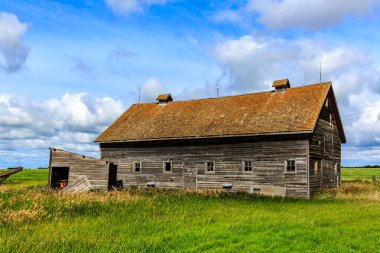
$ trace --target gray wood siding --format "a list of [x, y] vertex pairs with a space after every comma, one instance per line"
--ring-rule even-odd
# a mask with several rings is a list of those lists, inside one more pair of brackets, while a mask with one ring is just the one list
[[[322, 189], [335, 187], [340, 183], [341, 153], [341, 142], [337, 126], [333, 116], [332, 121], [330, 125], [330, 114], [333, 115], [328, 109], [324, 108], [321, 112], [313, 135], [310, 141], [310, 164], [309, 168], [310, 182], [310, 194], [313, 195]], [[315, 172], [315, 161], [318, 161], [318, 170]], [[335, 163], [337, 164], [336, 171], [334, 170]]]
[[73, 153], [57, 149], [51, 148], [51, 153], [49, 173], [49, 186], [51, 181], [50, 175], [51, 175], [51, 167], [69, 167], [69, 182], [77, 176], [85, 175], [94, 188], [108, 188], [108, 182], [109, 166], [108, 162], [94, 158]]
[[[118, 179], [123, 181], [124, 186], [131, 186], [146, 187], [148, 182], [155, 182], [156, 187], [169, 188], [188, 188], [207, 189], [212, 188], [221, 189], [224, 183], [233, 183], [232, 191], [250, 191], [253, 185], [269, 185], [286, 187], [286, 196], [308, 198], [307, 179], [307, 165], [308, 159], [307, 154], [308, 140], [293, 140], [291, 141], [284, 141], [219, 144], [207, 144], [187, 146], [176, 145], [144, 147], [129, 146], [121, 147], [101, 147], [101, 158], [113, 162], [118, 165]], [[285, 173], [285, 163], [286, 159], [295, 159], [297, 164], [297, 173]], [[252, 161], [253, 172], [243, 172], [243, 164], [244, 160]], [[206, 172], [206, 161], [213, 161], [215, 165], [215, 172]], [[163, 162], [172, 161], [172, 173], [164, 172]], [[141, 172], [133, 172], [133, 162], [141, 162]]]

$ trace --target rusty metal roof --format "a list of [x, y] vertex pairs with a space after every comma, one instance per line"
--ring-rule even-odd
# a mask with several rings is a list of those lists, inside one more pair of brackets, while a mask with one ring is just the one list
[[163, 105], [151, 103], [134, 104], [117, 119], [97, 138], [94, 142], [119, 142], [153, 140], [216, 137], [261, 135], [268, 134], [305, 133], [312, 133], [326, 98], [331, 88], [331, 82], [286, 89], [284, 92], [265, 92], [215, 98], [171, 102]]

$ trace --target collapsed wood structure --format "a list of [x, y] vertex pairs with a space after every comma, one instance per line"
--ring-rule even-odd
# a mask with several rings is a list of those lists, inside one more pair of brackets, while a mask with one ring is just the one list
[[245, 191], [254, 193], [304, 198], [309, 198], [323, 188], [337, 186], [340, 181], [341, 146], [346, 140], [331, 82], [291, 88], [288, 79], [273, 82], [274, 91], [215, 98], [181, 101], [174, 101], [170, 94], [159, 95], [156, 103], [148, 103], [134, 104], [109, 126], [95, 141], [100, 144], [101, 159], [91, 158], [61, 150], [51, 148], [49, 185], [54, 188], [61, 178], [69, 180], [72, 176], [85, 175], [95, 188], [106, 188], [122, 184], [126, 186], [195, 189], [227, 189], [231, 191]]
[[18, 168], [13, 168], [9, 169], [9, 171], [1, 173], [0, 174], [0, 185], [7, 180], [10, 176], [19, 172], [23, 170], [23, 168], [21, 167], [16, 167]]

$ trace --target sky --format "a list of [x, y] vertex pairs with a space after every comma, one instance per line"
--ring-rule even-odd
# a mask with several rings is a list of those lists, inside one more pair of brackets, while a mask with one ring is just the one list
[[311, 1], [297, 0], [195, 1], [173, 0], [69, 0], [60, 1], [46, 0], [0, 0], [0, 168], [23, 166], [28, 168], [45, 167], [48, 163], [50, 146], [99, 157], [99, 146], [92, 142], [105, 128], [133, 103], [137, 103], [140, 89], [142, 102], [152, 102], [159, 93], [170, 92], [176, 100], [216, 97], [216, 84], [220, 84], [220, 96], [266, 91], [270, 90], [273, 80], [288, 78], [293, 87], [320, 82], [320, 65], [323, 81], [332, 81], [348, 142], [342, 146], [342, 165], [349, 166], [380, 164], [380, 14], [380, 0], [317, 0]]

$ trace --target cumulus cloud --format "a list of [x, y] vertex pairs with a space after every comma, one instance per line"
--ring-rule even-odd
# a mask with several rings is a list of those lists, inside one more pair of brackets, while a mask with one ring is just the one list
[[363, 16], [375, 5], [380, 3], [380, 0], [360, 0], [362, 1], [352, 0], [345, 1], [337, 0], [316, 0], [312, 1], [296, 0], [250, 0], [245, 8], [250, 12], [255, 12], [259, 14], [258, 21], [269, 28], [278, 29], [282, 29], [292, 27], [311, 29], [324, 28], [336, 24], [342, 20], [347, 16]]
[[105, 0], [106, 5], [115, 13], [119, 15], [128, 15], [129, 13], [142, 11], [145, 7], [152, 5], [161, 5], [165, 4], [168, 0]]
[[141, 100], [144, 102], [150, 102], [155, 101], [156, 97], [160, 94], [165, 93], [169, 92], [168, 91], [162, 82], [155, 78], [148, 78], [140, 87]]
[[295, 84], [315, 83], [319, 81], [319, 73], [320, 61], [322, 64], [323, 81], [334, 81], [334, 85], [336, 92], [341, 99], [343, 103], [347, 104], [349, 95], [357, 93], [367, 87], [375, 90], [374, 82], [377, 82], [380, 73], [368, 55], [352, 47], [345, 45], [341, 45], [338, 47], [333, 47], [326, 41], [314, 39], [308, 39], [288, 40], [280, 38], [267, 37], [258, 35], [246, 35], [236, 39], [224, 40], [215, 45], [214, 49], [214, 53], [217, 59], [229, 77], [230, 81], [229, 89], [233, 91], [259, 91], [269, 89], [273, 79], [289, 78]]
[[[109, 97], [97, 98], [84, 93], [66, 93], [62, 97], [50, 99], [42, 102], [32, 101], [25, 97], [4, 94], [0, 94], [0, 151], [0, 161], [8, 161], [9, 166], [15, 165], [19, 162], [27, 162], [25, 163], [43, 161], [46, 166], [48, 157], [46, 153], [49, 146], [53, 146], [67, 149], [92, 155], [97, 155], [98, 146], [91, 143], [99, 133], [122, 113], [123, 109], [122, 103]], [[30, 161], [24, 159], [28, 153]], [[25, 154], [20, 156], [21, 152]]]
[[22, 43], [21, 38], [25, 33], [27, 31], [28, 25], [19, 21], [17, 17], [13, 14], [4, 12], [0, 12], [0, 54], [1, 52], [0, 61], [0, 70], [1, 70], [7, 73], [11, 73], [19, 71], [23, 69], [27, 58], [29, 53], [29, 49]]
[[[361, 102], [365, 106], [361, 105], [357, 105], [362, 107], [360, 111], [358, 119], [353, 122], [349, 125], [347, 129], [349, 133], [351, 138], [351, 142], [356, 145], [364, 146], [368, 146], [379, 145], [380, 147], [380, 98], [376, 101], [372, 102], [363, 102], [363, 96], [361, 96]], [[357, 102], [361, 103], [358, 99]]]

